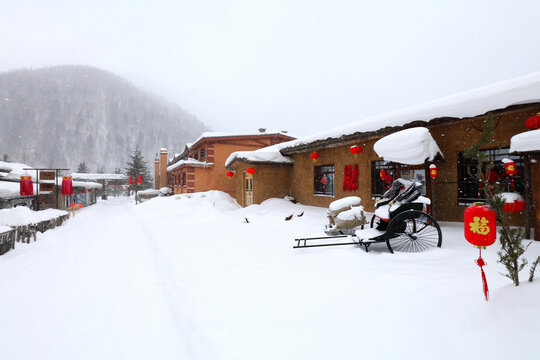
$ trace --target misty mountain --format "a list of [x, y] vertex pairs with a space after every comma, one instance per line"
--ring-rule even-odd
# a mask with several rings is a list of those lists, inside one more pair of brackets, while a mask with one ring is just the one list
[[151, 169], [155, 153], [162, 147], [166, 147], [170, 153], [182, 151], [184, 144], [198, 137], [201, 132], [206, 130], [204, 124], [178, 106], [137, 88], [125, 80], [109, 72], [86, 66], [59, 66], [35, 70], [29, 69], [0, 73], [0, 156], [8, 154], [10, 161], [22, 162], [33, 166], [66, 167], [76, 170], [78, 163], [84, 160], [93, 173], [100, 166], [110, 173], [116, 166], [124, 170], [125, 164], [135, 147], [139, 147]]

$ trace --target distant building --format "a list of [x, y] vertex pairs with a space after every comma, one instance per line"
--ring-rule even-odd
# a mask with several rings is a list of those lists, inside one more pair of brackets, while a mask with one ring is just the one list
[[156, 189], [166, 186], [171, 188], [174, 194], [189, 193], [213, 190], [225, 191], [235, 198], [235, 182], [226, 176], [225, 161], [232, 152], [254, 150], [295, 139], [284, 132], [267, 132], [263, 129], [259, 129], [259, 134], [238, 134], [215, 132], [205, 132], [191, 144], [186, 145], [185, 150], [167, 163], [167, 150], [162, 148], [159, 155], [155, 160], [155, 185]]

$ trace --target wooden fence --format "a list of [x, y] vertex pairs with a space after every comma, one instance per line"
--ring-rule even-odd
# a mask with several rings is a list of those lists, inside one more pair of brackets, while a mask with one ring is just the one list
[[35, 242], [37, 232], [43, 232], [61, 225], [65, 221], [69, 218], [69, 213], [55, 218], [32, 224], [12, 226], [13, 230], [0, 234], [0, 255], [15, 247], [15, 241], [17, 242], [30, 243], [32, 238]]

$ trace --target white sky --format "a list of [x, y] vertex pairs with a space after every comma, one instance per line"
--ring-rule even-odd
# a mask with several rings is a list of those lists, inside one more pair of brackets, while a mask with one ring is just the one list
[[472, 1], [450, 0], [446, 1], [288, 0], [236, 0], [104, 1], [0, 0], [0, 72], [17, 68], [69, 64], [81, 64], [95, 66], [114, 72], [138, 85], [180, 105], [216, 131], [253, 131], [260, 127], [276, 130], [289, 130], [292, 135], [304, 135], [432, 99], [540, 70], [540, 1]]

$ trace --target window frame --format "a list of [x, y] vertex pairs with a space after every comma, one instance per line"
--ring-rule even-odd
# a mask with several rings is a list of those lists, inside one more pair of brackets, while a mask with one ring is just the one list
[[[523, 194], [525, 185], [524, 182], [524, 160], [522, 156], [509, 153], [509, 147], [497, 148], [479, 149], [480, 152], [488, 153], [488, 157], [489, 161], [493, 161], [495, 165], [494, 169], [499, 175], [497, 183], [502, 179], [506, 182], [513, 180], [515, 192]], [[487, 202], [487, 199], [478, 197], [478, 182], [470, 177], [467, 172], [467, 167], [474, 162], [463, 157], [465, 150], [457, 152], [457, 170], [456, 174], [457, 178], [457, 197], [459, 205], [467, 205], [479, 201]], [[516, 174], [512, 176], [507, 175], [504, 169], [504, 165], [501, 160], [504, 158], [512, 159], [516, 164]], [[475, 189], [473, 195], [472, 190], [466, 189], [467, 185]], [[463, 196], [464, 193], [470, 195], [475, 196]], [[508, 191], [506, 188], [504, 191]]]
[[[334, 164], [325, 164], [323, 165], [318, 165], [313, 167], [313, 196], [330, 197], [335, 197], [335, 168]], [[323, 175], [329, 178], [328, 183], [323, 186], [319, 185]], [[331, 187], [331, 194], [327, 187]], [[318, 190], [318, 186], [320, 190]], [[324, 191], [321, 190], [324, 189]]]

